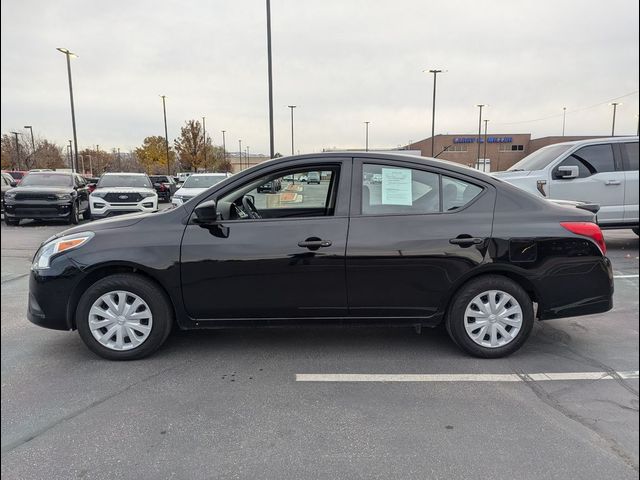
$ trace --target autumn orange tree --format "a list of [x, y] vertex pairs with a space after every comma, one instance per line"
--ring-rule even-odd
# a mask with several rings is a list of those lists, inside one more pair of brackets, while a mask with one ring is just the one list
[[213, 145], [210, 137], [204, 138], [204, 132], [201, 123], [196, 120], [188, 120], [181, 129], [180, 137], [174, 141], [175, 149], [179, 156], [180, 163], [183, 169], [194, 171], [202, 170], [224, 172], [231, 172], [231, 162], [225, 161], [222, 147]]
[[[136, 148], [134, 152], [137, 159], [147, 173], [151, 174], [166, 173], [167, 169], [165, 138], [161, 136], [150, 136], [145, 138], [141, 147]], [[169, 164], [173, 167], [175, 160], [176, 152], [169, 146]]]

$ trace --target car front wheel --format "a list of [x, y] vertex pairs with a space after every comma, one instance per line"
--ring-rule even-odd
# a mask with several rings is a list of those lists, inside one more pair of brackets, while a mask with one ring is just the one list
[[94, 353], [111, 360], [133, 360], [142, 358], [154, 352], [164, 343], [171, 329], [173, 320], [172, 315], [173, 309], [167, 297], [155, 283], [141, 276], [133, 274], [115, 274], [97, 281], [81, 296], [76, 312], [76, 325], [81, 338]]
[[527, 292], [515, 282], [505, 277], [494, 275], [487, 275], [470, 281], [457, 292], [446, 319], [446, 326], [450, 336], [459, 347], [471, 355], [484, 358], [497, 358], [509, 355], [517, 350], [524, 344], [531, 332], [534, 321], [533, 304]]

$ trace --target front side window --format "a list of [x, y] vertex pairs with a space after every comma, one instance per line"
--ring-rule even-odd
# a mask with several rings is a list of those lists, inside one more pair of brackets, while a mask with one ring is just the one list
[[615, 171], [615, 166], [613, 152], [612, 148], [610, 144], [594, 145], [584, 147], [577, 150], [559, 164], [559, 166], [577, 166], [579, 170], [579, 178], [584, 178], [599, 173]]
[[318, 168], [299, 170], [289, 170], [282, 173], [266, 175], [227, 194], [218, 201], [218, 210], [224, 220], [272, 218], [291, 218], [329, 216], [334, 214], [336, 191], [338, 180], [339, 167], [323, 167]]

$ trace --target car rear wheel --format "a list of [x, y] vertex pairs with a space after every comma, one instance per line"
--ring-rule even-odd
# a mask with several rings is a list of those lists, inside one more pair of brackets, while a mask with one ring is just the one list
[[79, 206], [75, 203], [73, 203], [70, 208], [70, 211], [68, 220], [70, 224], [76, 225], [79, 223], [80, 219]]
[[490, 275], [471, 280], [458, 291], [447, 316], [446, 325], [450, 336], [459, 347], [471, 355], [484, 358], [497, 358], [509, 355], [519, 349], [530, 335], [534, 321], [533, 304], [527, 292], [515, 282], [505, 277], [494, 275]]
[[88, 288], [80, 299], [76, 313], [76, 325], [81, 338], [94, 353], [111, 360], [133, 360], [142, 358], [154, 352], [163, 344], [171, 330], [173, 321], [171, 304], [162, 291], [151, 281], [138, 275], [130, 274], [116, 274], [103, 278]]

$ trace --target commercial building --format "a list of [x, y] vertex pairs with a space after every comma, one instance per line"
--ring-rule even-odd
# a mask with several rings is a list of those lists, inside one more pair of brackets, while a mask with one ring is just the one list
[[557, 143], [594, 138], [601, 138], [597, 136], [552, 136], [532, 139], [530, 133], [517, 133], [515, 134], [492, 134], [486, 136], [486, 143], [484, 135], [470, 134], [439, 135], [409, 144], [403, 149], [410, 150], [419, 150], [422, 156], [431, 157], [432, 147], [432, 140], [434, 156], [438, 158], [458, 163], [485, 171], [497, 171], [506, 170], [523, 158], [536, 150], [545, 146]]

